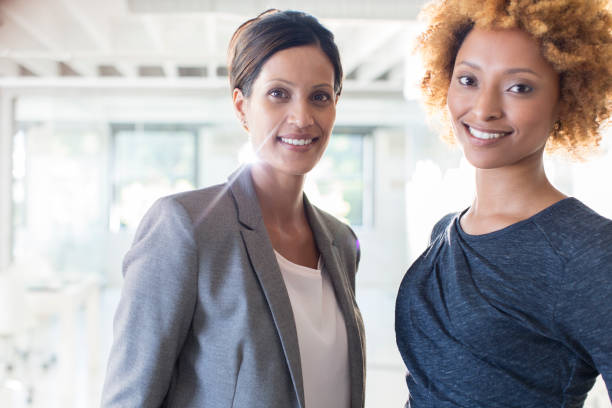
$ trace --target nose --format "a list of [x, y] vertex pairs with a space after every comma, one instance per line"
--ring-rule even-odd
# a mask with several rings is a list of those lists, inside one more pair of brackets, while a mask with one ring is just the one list
[[502, 96], [498, 90], [492, 87], [488, 88], [481, 88], [481, 89], [476, 96], [473, 107], [473, 112], [480, 121], [492, 121], [500, 118], [504, 116]]
[[295, 126], [299, 128], [304, 128], [309, 126], [313, 124], [314, 120], [313, 115], [310, 104], [306, 101], [297, 100], [290, 104], [288, 115], [288, 123]]

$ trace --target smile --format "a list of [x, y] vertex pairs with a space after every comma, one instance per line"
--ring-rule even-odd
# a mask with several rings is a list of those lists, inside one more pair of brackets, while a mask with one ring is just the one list
[[280, 140], [284, 143], [290, 144], [296, 146], [302, 146], [311, 144], [315, 139], [311, 138], [311, 139], [288, 138], [280, 137]]
[[513, 132], [487, 132], [478, 130], [466, 125], [470, 134], [476, 138], [479, 139], [484, 140], [497, 139]]

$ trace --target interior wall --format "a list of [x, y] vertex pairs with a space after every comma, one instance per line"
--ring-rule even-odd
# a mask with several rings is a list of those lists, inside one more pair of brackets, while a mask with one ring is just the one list
[[10, 264], [11, 240], [11, 234], [12, 216], [11, 212], [12, 162], [12, 135], [13, 113], [13, 101], [10, 93], [0, 89], [0, 274]]

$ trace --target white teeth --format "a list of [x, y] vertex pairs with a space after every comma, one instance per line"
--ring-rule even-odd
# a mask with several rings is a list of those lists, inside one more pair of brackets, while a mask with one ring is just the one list
[[301, 146], [311, 144], [313, 141], [313, 139], [297, 139], [285, 138], [281, 138], [281, 141], [285, 143], [297, 146]]
[[475, 129], [471, 127], [468, 127], [470, 134], [479, 139], [489, 140], [490, 139], [496, 139], [508, 133], [493, 133], [483, 132]]

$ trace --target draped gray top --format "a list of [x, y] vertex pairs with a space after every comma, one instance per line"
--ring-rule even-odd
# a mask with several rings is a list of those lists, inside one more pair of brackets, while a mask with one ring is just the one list
[[608, 392], [612, 394], [612, 221], [599, 215], [574, 198], [566, 198], [528, 219], [491, 233], [474, 236], [463, 231], [459, 222], [461, 214], [448, 214], [434, 228], [430, 245], [408, 270], [401, 284], [396, 305], [396, 337], [398, 347], [409, 372], [407, 380], [412, 408], [476, 407], [580, 407], [599, 372], [608, 386]]

